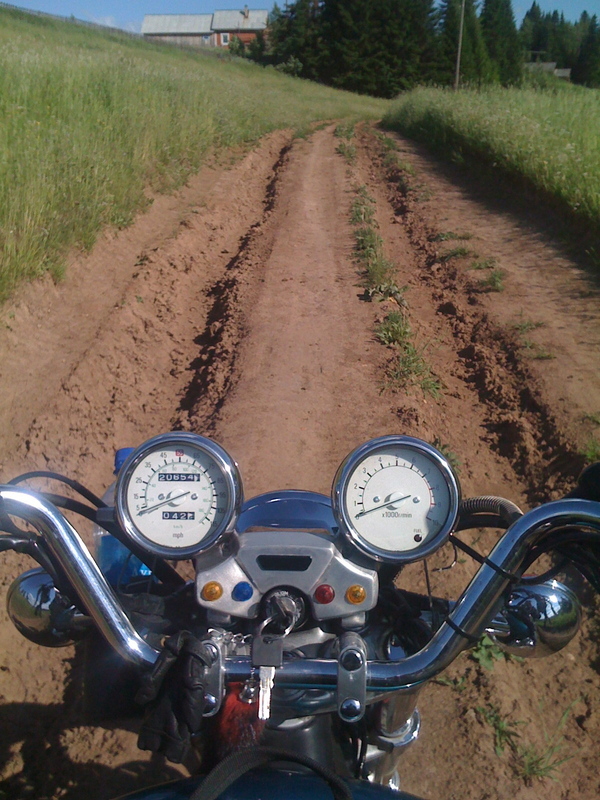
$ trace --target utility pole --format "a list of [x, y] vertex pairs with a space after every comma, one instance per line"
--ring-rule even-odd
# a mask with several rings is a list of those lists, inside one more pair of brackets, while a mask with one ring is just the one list
[[459, 32], [458, 49], [457, 54], [454, 87], [454, 91], [458, 90], [460, 82], [460, 74], [461, 58], [463, 34], [465, 10], [465, 0], [462, 0]]

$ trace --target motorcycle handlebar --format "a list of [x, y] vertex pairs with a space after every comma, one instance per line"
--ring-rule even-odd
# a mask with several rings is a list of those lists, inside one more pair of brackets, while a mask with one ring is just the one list
[[[379, 693], [398, 690], [430, 679], [447, 667], [460, 652], [480, 637], [496, 612], [498, 603], [508, 585], [517, 578], [530, 550], [554, 534], [573, 529], [600, 537], [600, 503], [588, 500], [566, 499], [547, 504], [529, 512], [514, 522], [499, 541], [473, 578], [446, 619], [425, 647], [401, 661], [378, 662], [370, 661], [367, 666], [367, 691]], [[160, 653], [144, 640], [136, 630], [77, 532], [55, 507], [42, 497], [25, 489], [2, 485], [0, 489], [0, 511], [25, 520], [37, 529], [45, 542], [50, 557], [72, 586], [85, 609], [109, 644], [125, 659], [141, 667], [150, 667]], [[285, 662], [277, 671], [277, 683], [292, 688], [334, 689], [337, 683], [338, 661], [330, 659], [305, 659]], [[243, 682], [250, 678], [254, 669], [248, 656], [224, 659], [225, 682]]]

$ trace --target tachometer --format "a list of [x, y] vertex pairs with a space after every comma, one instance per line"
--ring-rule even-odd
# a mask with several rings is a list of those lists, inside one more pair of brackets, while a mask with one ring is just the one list
[[116, 508], [119, 521], [125, 531], [138, 543], [151, 553], [171, 559], [189, 558], [205, 550], [234, 525], [242, 502], [242, 489], [241, 480], [236, 463], [218, 444], [198, 435], [181, 432], [175, 432], [154, 437], [135, 450], [121, 469], [116, 488]]
[[379, 561], [394, 563], [404, 563], [421, 559], [429, 555], [445, 542], [456, 520], [460, 497], [458, 481], [447, 459], [438, 450], [421, 440], [406, 436], [385, 436], [366, 443], [350, 454], [341, 465], [334, 481], [333, 494], [334, 512], [346, 537], [363, 553]]

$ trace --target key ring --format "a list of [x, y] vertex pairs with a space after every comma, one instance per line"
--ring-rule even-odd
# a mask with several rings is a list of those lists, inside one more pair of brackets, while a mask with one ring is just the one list
[[[267, 626], [272, 623], [277, 621], [282, 618], [277, 615], [273, 615], [268, 617], [260, 623], [256, 635], [261, 635]], [[292, 617], [288, 617], [289, 623], [282, 633], [278, 634], [272, 634], [273, 639], [281, 638], [285, 637], [291, 633], [294, 627], [295, 621]]]

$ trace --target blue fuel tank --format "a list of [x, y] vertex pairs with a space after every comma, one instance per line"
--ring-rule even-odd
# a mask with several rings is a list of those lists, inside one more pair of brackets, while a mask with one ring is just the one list
[[[332, 800], [332, 791], [325, 781], [314, 775], [274, 769], [260, 769], [244, 775], [221, 794], [218, 800]], [[120, 800], [188, 800], [201, 783], [201, 778], [190, 778], [139, 791], [121, 798]], [[354, 800], [421, 800], [415, 796], [394, 790], [365, 781], [347, 780]]]

